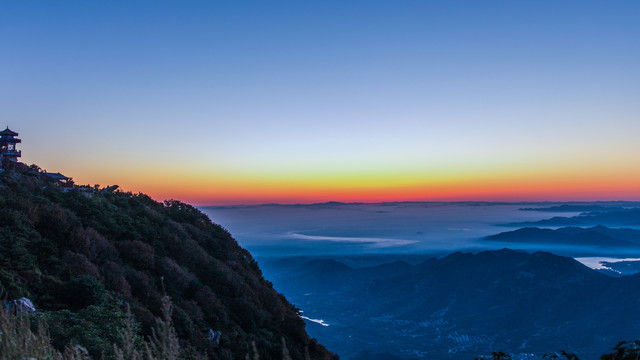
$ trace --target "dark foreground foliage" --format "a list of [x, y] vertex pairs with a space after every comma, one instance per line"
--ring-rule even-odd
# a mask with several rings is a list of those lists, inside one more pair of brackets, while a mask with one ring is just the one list
[[127, 303], [139, 327], [137, 331], [142, 338], [151, 337], [156, 318], [162, 316], [163, 296], [168, 295], [173, 301], [172, 322], [186, 357], [207, 356], [214, 359], [242, 358], [257, 351], [262, 359], [281, 359], [285, 349], [293, 359], [329, 359], [335, 356], [307, 335], [297, 310], [265, 280], [252, 256], [238, 245], [228, 232], [192, 206], [174, 200], [158, 203], [146, 195], [89, 187], [75, 187], [69, 190], [41, 180], [38, 167], [19, 164], [0, 174], [0, 290], [10, 299], [25, 297], [31, 299], [46, 320], [53, 345], [60, 350], [71, 343], [80, 344], [95, 358], [115, 358], [113, 344], [118, 341], [119, 330], [127, 326]]
[[640, 359], [640, 341], [636, 340], [637, 341], [623, 341], [618, 343], [615, 347], [613, 353], [605, 354], [600, 357], [601, 360], [636, 360]]
[[[605, 354], [600, 356], [600, 360], [640, 360], [640, 341], [636, 340], [637, 341], [620, 341], [614, 348], [614, 352]], [[579, 357], [575, 354], [564, 351], [566, 350], [562, 350], [556, 353], [545, 354], [542, 358], [549, 359], [572, 360], [579, 360]], [[501, 351], [497, 352], [493, 352], [491, 356], [485, 358], [492, 360], [512, 360], [511, 356]], [[477, 357], [473, 360], [483, 360], [484, 358]]]

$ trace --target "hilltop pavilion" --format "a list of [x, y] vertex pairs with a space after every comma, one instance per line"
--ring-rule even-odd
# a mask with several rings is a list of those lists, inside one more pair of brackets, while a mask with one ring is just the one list
[[16, 149], [16, 144], [21, 143], [21, 139], [16, 138], [19, 134], [11, 130], [7, 126], [6, 130], [0, 131], [0, 161], [6, 161], [17, 162], [17, 160], [21, 155], [21, 151]]

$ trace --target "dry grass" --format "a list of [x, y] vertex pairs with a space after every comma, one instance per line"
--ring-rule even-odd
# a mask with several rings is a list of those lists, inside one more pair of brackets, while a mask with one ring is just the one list
[[144, 344], [145, 353], [148, 360], [178, 360], [181, 352], [178, 338], [172, 324], [171, 318], [172, 310], [172, 304], [168, 296], [164, 296], [162, 300], [162, 318], [156, 319], [156, 327], [153, 331], [151, 338], [146, 342]]
[[[92, 360], [86, 349], [80, 345], [68, 346], [62, 354], [52, 346], [46, 322], [31, 315], [7, 310], [4, 306], [0, 306], [0, 360]], [[114, 354], [118, 360], [179, 360], [181, 353], [179, 341], [171, 322], [172, 305], [169, 297], [163, 297], [162, 302], [162, 318], [156, 319], [156, 326], [150, 339], [142, 342], [137, 334], [135, 321], [128, 308], [125, 327], [118, 331], [120, 346], [114, 344]], [[34, 325], [32, 329], [32, 320]]]
[[[0, 360], [92, 360], [86, 349], [80, 345], [68, 346], [62, 354], [52, 346], [46, 322], [33, 315], [10, 311], [0, 304]], [[156, 325], [150, 338], [144, 341], [138, 336], [135, 319], [127, 306], [127, 319], [124, 327], [118, 330], [119, 344], [114, 344], [114, 352], [116, 360], [180, 360], [182, 353], [177, 335], [172, 325], [171, 316], [173, 307], [169, 297], [165, 296], [162, 300], [162, 317], [156, 319]], [[256, 345], [252, 341], [251, 346], [251, 353], [246, 355], [246, 359], [256, 360], [260, 359]], [[284, 338], [282, 338], [282, 360], [292, 360]]]
[[34, 332], [31, 327], [31, 318], [28, 314], [12, 313], [3, 306], [0, 306], [0, 355], [3, 360], [23, 359], [27, 358], [44, 359], [61, 359], [64, 357], [51, 345], [48, 330], [44, 321], [37, 321], [36, 328]]
[[[5, 360], [23, 360], [27, 359], [50, 360], [90, 360], [87, 350], [78, 345], [66, 348], [62, 354], [52, 346], [46, 322], [31, 315], [7, 310], [4, 306], [0, 306], [0, 359]], [[32, 321], [35, 323], [32, 329]]]

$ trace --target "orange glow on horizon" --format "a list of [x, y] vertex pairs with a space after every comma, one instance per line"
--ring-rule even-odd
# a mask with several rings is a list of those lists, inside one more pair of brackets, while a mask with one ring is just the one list
[[159, 201], [172, 198], [198, 206], [215, 205], [242, 205], [272, 203], [315, 203], [332, 201], [347, 202], [442, 201], [608, 201], [620, 200], [640, 201], [640, 170], [630, 166], [623, 169], [615, 166], [584, 170], [584, 167], [532, 166], [528, 168], [498, 167], [483, 169], [447, 169], [428, 173], [417, 171], [355, 171], [351, 173], [326, 172], [277, 174], [220, 172], [178, 165], [174, 167], [164, 168], [152, 164], [113, 171], [98, 167], [89, 169], [71, 166], [62, 172], [74, 178], [77, 184], [120, 185], [122, 190], [145, 193]]
[[403, 184], [394, 184], [376, 183], [359, 185], [355, 183], [341, 183], [337, 181], [297, 182], [284, 179], [279, 181], [266, 181], [239, 179], [174, 178], [170, 180], [166, 178], [153, 180], [133, 179], [120, 184], [124, 190], [147, 193], [157, 200], [173, 198], [198, 206], [215, 205], [243, 205], [273, 203], [291, 204], [296, 203], [315, 203], [332, 201], [345, 202], [443, 201], [571, 201], [640, 200], [640, 182], [636, 181], [620, 182], [605, 178], [591, 179], [580, 182], [573, 177], [541, 178], [480, 178], [467, 180], [455, 179], [432, 182], [407, 181]]

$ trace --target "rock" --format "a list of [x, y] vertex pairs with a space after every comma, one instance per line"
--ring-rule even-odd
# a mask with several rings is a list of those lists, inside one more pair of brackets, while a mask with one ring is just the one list
[[23, 297], [18, 299], [13, 300], [5, 301], [5, 307], [10, 311], [18, 313], [32, 313], [36, 311], [35, 307], [30, 299], [26, 298], [27, 297]]
[[222, 333], [221, 331], [214, 331], [214, 330], [210, 328], [208, 332], [207, 337], [215, 346], [218, 346], [220, 342], [220, 340]]

